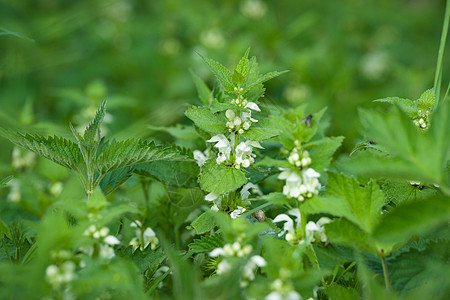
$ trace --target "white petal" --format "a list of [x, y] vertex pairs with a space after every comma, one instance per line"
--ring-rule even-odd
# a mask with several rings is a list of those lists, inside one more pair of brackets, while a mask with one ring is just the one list
[[205, 196], [205, 200], [208, 201], [213, 201], [217, 199], [220, 195], [216, 194], [211, 192], [212, 193], [210, 193]]
[[144, 235], [144, 239], [149, 238], [157, 236], [156, 235], [153, 230], [149, 227], [147, 228], [146, 228], [143, 234]]
[[249, 102], [245, 107], [246, 108], [252, 109], [253, 110], [261, 112], [259, 111], [261, 111], [257, 104], [253, 102]]
[[225, 136], [223, 134], [219, 134], [217, 135], [216, 135], [212, 137], [208, 140], [206, 141], [209, 142], [217, 142], [225, 140], [227, 140]]
[[263, 267], [267, 265], [267, 263], [264, 258], [258, 255], [255, 255], [251, 257], [250, 260], [258, 266], [261, 267]]
[[115, 245], [120, 244], [120, 241], [114, 236], [110, 235], [106, 237], [105, 236], [104, 240], [107, 244], [111, 245]]
[[316, 178], [320, 177], [320, 173], [316, 172], [314, 169], [310, 168], [309, 168], [302, 174], [305, 176], [311, 178]]
[[226, 253], [224, 249], [222, 248], [216, 248], [210, 252], [209, 255], [209, 256], [214, 257], [216, 257], [220, 255], [225, 255]]
[[318, 225], [320, 226], [331, 223], [331, 219], [330, 219], [326, 217], [321, 217], [317, 222]]

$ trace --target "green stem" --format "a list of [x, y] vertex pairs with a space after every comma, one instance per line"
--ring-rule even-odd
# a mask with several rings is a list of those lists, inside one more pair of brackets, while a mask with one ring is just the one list
[[390, 284], [388, 272], [387, 267], [386, 261], [384, 256], [381, 256], [382, 265], [384, 277], [385, 285], [386, 289], [390, 290], [391, 289]]
[[449, 24], [450, 14], [450, 0], [447, 0], [446, 4], [445, 15], [444, 19], [442, 32], [441, 37], [437, 63], [434, 81], [435, 101], [433, 111], [437, 108], [439, 101], [442, 76], [443, 59]]

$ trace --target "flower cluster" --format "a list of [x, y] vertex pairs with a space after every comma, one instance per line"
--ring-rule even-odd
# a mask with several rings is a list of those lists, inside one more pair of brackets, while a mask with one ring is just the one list
[[136, 228], [135, 233], [136, 236], [131, 240], [129, 244], [133, 246], [133, 252], [137, 250], [140, 246], [141, 251], [143, 251], [148, 247], [146, 246], [151, 245], [151, 250], [155, 250], [159, 243], [159, 239], [156, 236], [155, 232], [149, 227], [145, 228], [145, 231], [140, 221], [136, 220], [130, 224], [130, 226]]
[[[84, 233], [85, 236], [88, 236], [98, 241], [98, 248], [99, 252], [98, 255], [103, 258], [110, 259], [115, 256], [114, 250], [112, 246], [120, 244], [120, 241], [116, 237], [112, 235], [108, 235], [109, 233], [109, 227], [103, 227], [99, 229], [94, 225], [91, 225]], [[89, 255], [89, 256], [93, 256], [94, 252], [94, 246], [89, 246], [87, 247], [81, 247], [81, 251]]]
[[295, 171], [288, 169], [281, 169], [283, 170], [278, 177], [278, 179], [286, 180], [286, 184], [283, 188], [283, 193], [289, 198], [295, 198], [299, 200], [299, 201], [303, 201], [316, 195], [317, 195], [321, 185], [320, 184], [318, 179], [321, 175], [312, 168], [308, 168], [307, 170], [302, 170], [300, 175]]
[[302, 169], [307, 167], [311, 164], [312, 160], [309, 156], [309, 152], [305, 150], [301, 151], [296, 147], [291, 152], [289, 157], [288, 158], [289, 163], [290, 163], [296, 167]]
[[329, 223], [332, 221], [328, 218], [324, 217], [320, 218], [317, 222], [310, 221], [306, 224], [305, 229], [304, 240], [303, 235], [301, 228], [301, 217], [300, 210], [297, 208], [288, 211], [288, 214], [295, 217], [295, 219], [293, 219], [286, 214], [281, 214], [275, 217], [272, 222], [275, 223], [281, 222], [285, 222], [283, 228], [278, 235], [281, 236], [285, 234], [285, 240], [292, 244], [305, 243], [308, 245], [317, 241], [326, 242], [327, 240], [324, 225]]
[[273, 291], [265, 297], [265, 300], [301, 300], [302, 298], [300, 294], [296, 291], [295, 290], [293, 285], [292, 282], [284, 280], [283, 280], [279, 278], [275, 280], [270, 284], [270, 289]]
[[[234, 134], [229, 135], [230, 140], [222, 134], [219, 134], [214, 136], [206, 142], [215, 142], [214, 147], [218, 149], [219, 152], [215, 162], [218, 164], [226, 163], [225, 164], [233, 165], [236, 169], [240, 169], [242, 167], [246, 168], [250, 166], [254, 161], [255, 154], [253, 154], [253, 147], [262, 148], [258, 141], [253, 141], [249, 140], [240, 143], [234, 148]], [[235, 150], [235, 154], [233, 158], [231, 154], [233, 149]]]
[[429, 110], [425, 110], [419, 109], [418, 112], [418, 117], [413, 121], [416, 126], [422, 129], [427, 129], [429, 125], [428, 116], [429, 118], [430, 112]]
[[45, 280], [51, 285], [54, 290], [58, 290], [63, 286], [69, 284], [73, 280], [74, 280], [76, 276], [75, 272], [76, 266], [74, 262], [69, 260], [70, 261], [66, 261], [59, 265], [53, 264], [48, 266], [46, 269]]
[[[243, 258], [248, 256], [252, 252], [253, 248], [250, 244], [245, 245], [245, 246], [241, 244], [243, 238], [239, 237], [234, 243], [230, 244], [231, 243], [225, 244], [223, 248], [217, 248], [211, 251], [209, 255], [213, 257], [223, 256], [225, 259], [221, 261], [217, 266], [216, 274], [219, 275], [227, 272], [231, 270], [232, 268], [231, 264], [225, 258], [234, 257]], [[266, 261], [260, 255], [254, 255], [249, 258], [248, 262], [244, 266], [240, 285], [245, 288], [250, 282], [254, 280], [255, 276], [255, 272], [258, 267], [263, 267], [267, 265]]]

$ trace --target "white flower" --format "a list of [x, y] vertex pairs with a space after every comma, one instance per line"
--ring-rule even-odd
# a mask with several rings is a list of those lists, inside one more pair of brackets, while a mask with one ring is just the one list
[[231, 219], [236, 219], [236, 218], [241, 216], [242, 213], [246, 211], [246, 209], [240, 206], [236, 206], [238, 207], [233, 211], [230, 214]]
[[223, 197], [224, 196], [213, 193], [210, 193], [206, 195], [205, 198], [206, 201], [213, 202], [213, 207], [212, 205], [211, 210], [216, 211], [218, 211], [221, 205], [221, 202]]
[[220, 275], [221, 274], [228, 272], [230, 269], [231, 271], [231, 265], [225, 260], [223, 261], [222, 261], [218, 264], [216, 274]]
[[242, 166], [242, 167], [246, 168], [250, 166], [250, 164], [254, 162], [254, 158], [256, 155], [252, 153], [253, 147], [260, 148], [262, 149], [262, 146], [256, 141], [247, 140], [246, 142], [241, 142], [236, 148], [236, 153], [235, 168], [238, 169]]
[[325, 229], [323, 225], [330, 223], [332, 221], [328, 218], [324, 217], [322, 217], [315, 223], [311, 221], [307, 223], [305, 228], [306, 234], [306, 241], [308, 244], [316, 241], [316, 239], [320, 240], [322, 242], [326, 242], [327, 238], [325, 233]]
[[210, 139], [206, 141], [209, 142], [215, 142], [217, 143], [213, 146], [219, 150], [219, 153], [217, 158], [216, 161], [217, 164], [220, 164], [226, 161], [230, 160], [230, 156], [233, 146], [227, 138], [222, 134], [219, 134], [214, 136]]
[[242, 280], [240, 284], [241, 287], [245, 287], [248, 286], [249, 282], [254, 280], [255, 278], [255, 272], [258, 267], [263, 267], [267, 265], [267, 263], [264, 259], [264, 258], [258, 255], [253, 255], [244, 267], [243, 269]]
[[278, 177], [278, 179], [285, 179], [286, 183], [283, 189], [283, 193], [289, 198], [296, 198], [300, 201], [304, 201], [306, 198], [310, 198], [317, 194], [320, 187], [320, 184], [317, 178], [321, 175], [311, 168], [301, 171], [301, 178], [296, 171], [285, 169], [281, 169], [283, 170]]
[[297, 292], [295, 291], [291, 291], [287, 293], [284, 295], [281, 293], [277, 291], [273, 291], [275, 292], [272, 292], [265, 297], [265, 300], [300, 300], [302, 299], [301, 295]]
[[257, 104], [253, 102], [248, 102], [245, 106], [244, 108], [248, 108], [259, 112], [261, 111]]
[[135, 232], [136, 237], [135, 237], [130, 241], [129, 245], [133, 245], [133, 252], [137, 250], [138, 247], [140, 247], [142, 252], [146, 249], [148, 245], [151, 245], [151, 249], [154, 250], [158, 246], [159, 242], [159, 240], [153, 230], [149, 227], [148, 227], [143, 231], [142, 236], [143, 240], [141, 239], [141, 235], [142, 225], [140, 221], [136, 220], [130, 224], [131, 227], [135, 227], [137, 228]]
[[199, 151], [200, 150], [195, 150], [193, 153], [194, 158], [199, 166], [203, 166], [206, 161], [209, 157], [209, 153], [208, 149], [203, 152]]
[[299, 168], [304, 168], [310, 165], [312, 161], [310, 157], [309, 156], [309, 152], [305, 150], [300, 153], [299, 152], [298, 148], [294, 148], [291, 152], [289, 157], [288, 158], [289, 163]]
[[240, 193], [242, 200], [247, 200], [251, 194], [250, 191], [261, 196], [263, 195], [261, 191], [257, 185], [250, 182], [249, 182], [243, 186], [240, 192]]
[[277, 216], [273, 219], [272, 223], [284, 222], [283, 229], [278, 235], [281, 236], [286, 233], [286, 241], [296, 244], [301, 238], [301, 216], [299, 208], [295, 208], [288, 211], [288, 214], [295, 217], [295, 225], [292, 218], [285, 214], [281, 214]]
[[214, 257], [220, 256], [224, 256], [226, 257], [228, 256], [243, 257], [251, 253], [252, 249], [252, 245], [247, 245], [243, 246], [238, 242], [237, 241], [232, 244], [225, 244], [223, 248], [216, 248], [209, 253], [209, 256]]

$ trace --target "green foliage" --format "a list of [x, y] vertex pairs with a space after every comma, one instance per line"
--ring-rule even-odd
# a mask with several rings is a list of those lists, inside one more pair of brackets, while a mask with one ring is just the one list
[[235, 169], [234, 167], [230, 167], [222, 165], [217, 165], [215, 160], [208, 160], [205, 164], [201, 169], [201, 173], [199, 178], [199, 182], [200, 186], [203, 190], [217, 194], [223, 194], [237, 189], [246, 183], [247, 179], [243, 171]]
[[212, 113], [209, 108], [205, 107], [191, 107], [185, 111], [187, 117], [191, 119], [197, 126], [203, 130], [212, 134], [218, 134], [224, 132], [226, 128], [225, 123], [225, 119], [223, 116]]
[[207, 211], [203, 213], [192, 222], [191, 225], [195, 230], [197, 234], [203, 234], [210, 231], [211, 230], [215, 227], [215, 220], [213, 216]]
[[[197, 253], [205, 252], [209, 252], [215, 249], [215, 248], [219, 248], [223, 246], [223, 240], [222, 236], [218, 233], [208, 236], [204, 236], [199, 239], [194, 240], [193, 242], [188, 245], [190, 249], [190, 252]], [[198, 230], [197, 233], [199, 233]]]

